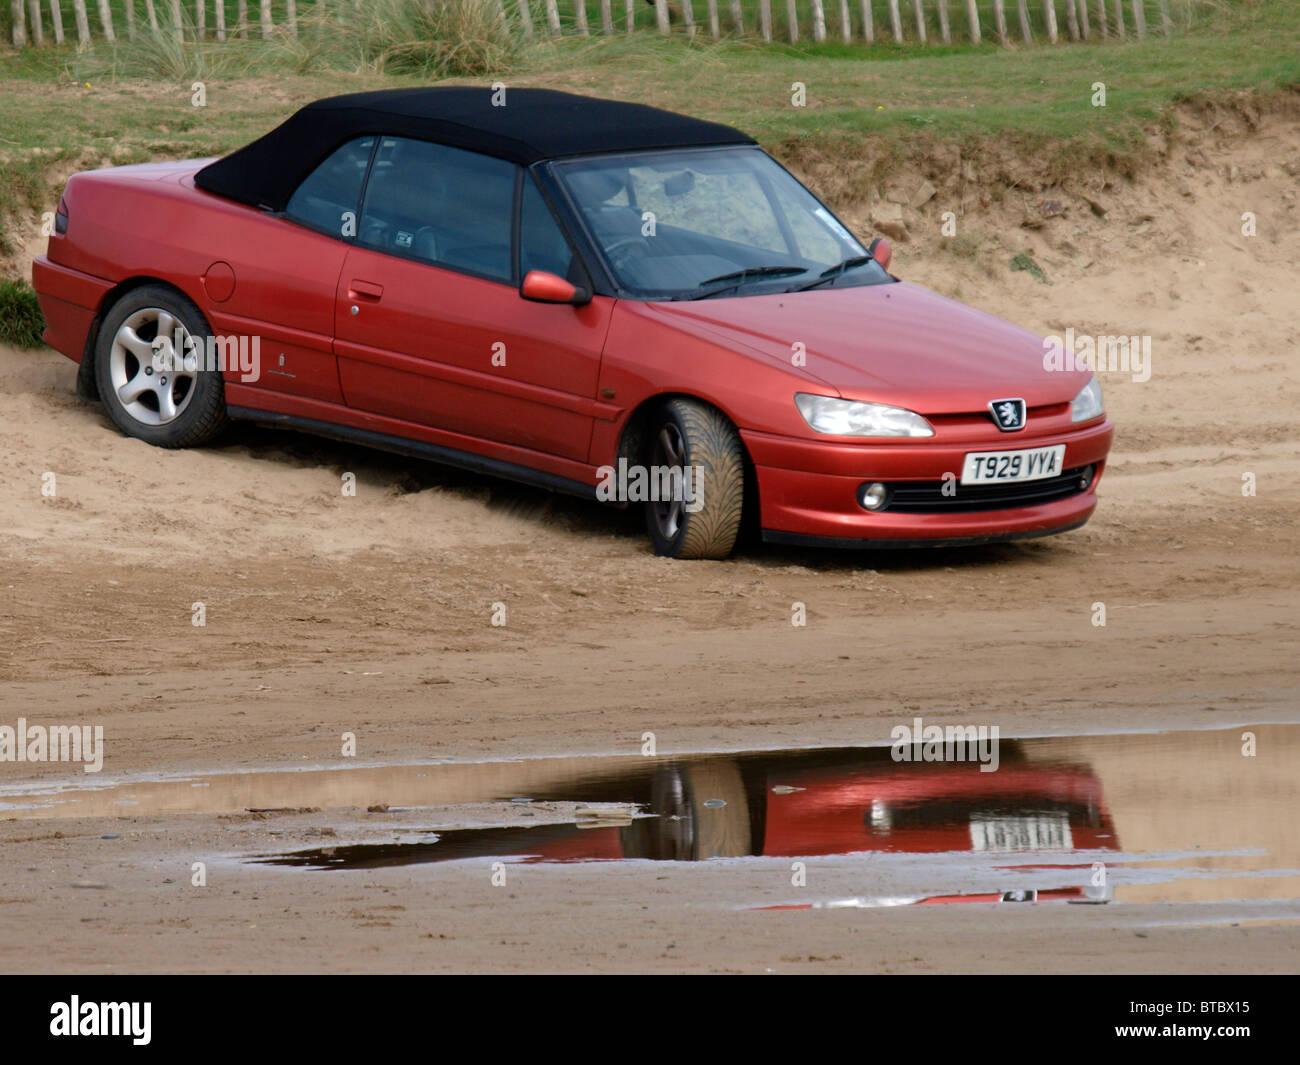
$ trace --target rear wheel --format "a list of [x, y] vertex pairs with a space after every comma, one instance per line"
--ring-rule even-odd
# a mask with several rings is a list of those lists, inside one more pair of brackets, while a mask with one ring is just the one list
[[650, 426], [647, 461], [654, 482], [672, 488], [666, 498], [646, 503], [647, 531], [657, 554], [682, 559], [724, 559], [731, 553], [740, 527], [744, 492], [744, 467], [742, 446], [734, 425], [718, 410], [696, 400], [680, 398], [667, 401]]
[[179, 448], [203, 444], [215, 437], [225, 425], [224, 384], [219, 370], [204, 366], [205, 343], [210, 331], [199, 309], [183, 295], [163, 286], [149, 285], [129, 291], [114, 304], [104, 319], [96, 341], [94, 370], [100, 396], [111, 419], [124, 433], [160, 447]]

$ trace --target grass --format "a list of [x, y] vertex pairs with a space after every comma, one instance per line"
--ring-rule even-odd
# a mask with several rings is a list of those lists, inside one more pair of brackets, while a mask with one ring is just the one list
[[345, 35], [354, 47], [359, 62], [373, 65], [376, 69], [395, 74], [407, 73], [425, 77], [484, 76], [515, 69], [526, 48], [523, 38], [499, 20], [493, 0], [371, 0]]
[[[669, 42], [637, 43], [621, 39], [565, 42], [533, 59], [532, 77], [634, 99], [649, 90], [660, 105], [740, 125], [770, 144], [790, 139], [826, 139], [921, 132], [945, 138], [1010, 134], [1071, 144], [1092, 140], [1128, 152], [1139, 139], [1140, 128], [1160, 119], [1184, 92], [1246, 89], [1269, 91], [1300, 83], [1300, 4], [1272, 4], [1270, 19], [1251, 19], [1233, 34], [1205, 33], [1180, 38], [1011, 50], [990, 47], [937, 50], [902, 49], [887, 57], [841, 45], [805, 48], [761, 48], [732, 42], [686, 50]], [[807, 108], [790, 106], [792, 83], [807, 85]], [[1092, 107], [1092, 85], [1100, 80], [1108, 88], [1105, 108]]]
[[34, 348], [42, 345], [41, 334], [44, 328], [44, 321], [35, 292], [26, 281], [18, 280], [0, 281], [0, 343], [21, 348]]
[[[945, 137], [1008, 132], [1072, 142], [1101, 139], [1121, 151], [1132, 149], [1135, 126], [1155, 120], [1184, 91], [1275, 88], [1300, 82], [1300, 8], [1293, 0], [1245, 0], [1234, 6], [1203, 6], [1219, 18], [1169, 40], [1154, 32], [1147, 40], [1004, 49], [993, 44], [847, 46], [839, 43], [761, 46], [747, 41], [669, 38], [654, 35], [545, 39], [543, 16], [532, 44], [494, 36], [493, 0], [371, 0], [358, 18], [341, 24], [333, 14], [316, 21], [311, 4], [300, 4], [300, 38], [179, 44], [170, 33], [111, 46], [99, 41], [91, 50], [27, 49], [9, 69], [10, 77], [98, 84], [145, 78], [165, 82], [346, 72], [354, 77], [479, 78], [500, 76], [655, 102], [667, 107], [741, 125], [767, 140], [919, 131]], [[1100, 80], [1109, 88], [1106, 108], [1092, 107], [1090, 86]], [[808, 107], [790, 106], [791, 86], [796, 80], [807, 85]]]
[[[877, 52], [907, 54], [921, 47], [938, 52], [971, 47], [963, 0], [949, 0], [951, 45], [942, 44], [936, 0], [926, 0], [924, 15], [928, 44], [920, 45], [914, 11], [908, 0], [899, 0], [904, 43], [898, 45], [892, 36], [886, 0], [871, 0]], [[1221, 26], [1226, 19], [1252, 15], [1260, 0], [1170, 0], [1174, 32], [1183, 33]], [[341, 15], [352, 20], [367, 7], [392, 8], [391, 0], [297, 0], [300, 30], [323, 18]], [[822, 46], [827, 52], [861, 46], [862, 0], [849, 0], [847, 7], [855, 44], [844, 46], [839, 0], [824, 0], [826, 40]], [[579, 2], [586, 14], [590, 34], [602, 35], [600, 0], [557, 0], [563, 33], [578, 33], [576, 12]], [[526, 2], [537, 36], [547, 36], [546, 0], [504, 0], [511, 26], [520, 26], [519, 7]], [[977, 0], [983, 47], [995, 46], [996, 38], [992, 0]], [[773, 34], [778, 42], [789, 41], [785, 0], [770, 0]], [[812, 4], [797, 0], [798, 35], [801, 46], [813, 42]], [[637, 29], [653, 31], [656, 25], [655, 8], [644, 0], [633, 0], [631, 5]], [[1034, 0], [1027, 6], [1034, 41], [1046, 41], [1046, 17], [1041, 0]], [[760, 0], [741, 0], [746, 36], [759, 38]], [[614, 35], [627, 34], [627, 0], [610, 0]], [[706, 0], [689, 0], [700, 37], [711, 35]], [[114, 26], [119, 37], [126, 37], [126, 9], [133, 0], [110, 0]], [[736, 37], [729, 0], [718, 0], [719, 27], [723, 37]], [[1013, 43], [1022, 40], [1014, 0], [1006, 0], [1008, 36]], [[1145, 0], [1149, 35], [1162, 34], [1156, 0]], [[680, 11], [684, 0], [670, 0], [673, 34], [686, 33]], [[222, 0], [228, 35], [235, 36], [236, 0]], [[274, 26], [283, 28], [287, 20], [285, 0], [273, 0], [272, 7]], [[88, 2], [91, 35], [102, 37], [97, 4]], [[161, 28], [171, 26], [171, 13], [165, 0], [155, 2]], [[258, 4], [251, 0], [249, 36], [259, 38]], [[0, 31], [10, 40], [11, 12], [7, 5], [0, 10]], [[207, 0], [206, 34], [215, 34], [215, 0]], [[1067, 39], [1067, 23], [1063, 3], [1056, 4], [1060, 39]], [[1101, 29], [1096, 10], [1098, 0], [1086, 0], [1093, 33]], [[134, 0], [137, 26], [143, 35], [147, 27], [141, 0]], [[188, 30], [194, 26], [193, 3], [182, 3], [182, 18]], [[1125, 0], [1125, 25], [1130, 36], [1134, 31], [1130, 0]], [[63, 22], [70, 37], [75, 36], [72, 13], [65, 9]], [[1110, 33], [1115, 34], [1113, 0], [1106, 0]], [[49, 11], [42, 12], [47, 40], [54, 36]]]
[[[224, 153], [264, 132], [310, 99], [342, 92], [444, 80], [486, 85], [495, 80], [636, 100], [742, 127], [787, 163], [824, 162], [830, 188], [818, 188], [837, 206], [887, 179], [892, 168], [955, 146], [960, 160], [1007, 151], [1036, 163], [1035, 180], [1051, 182], [1094, 168], [1132, 174], [1144, 164], [1151, 127], [1174, 125], [1180, 101], [1235, 93], [1278, 94], [1300, 88], [1300, 4], [1290, 0], [1174, 0], [1181, 33], [1166, 40], [1152, 15], [1148, 40], [1005, 49], [993, 44], [845, 46], [841, 43], [760, 46], [752, 41], [600, 33], [597, 16], [592, 37], [549, 40], [539, 0], [532, 43], [496, 40], [467, 0], [452, 0], [441, 10], [463, 21], [439, 27], [402, 0], [373, 0], [340, 29], [335, 13], [317, 19], [313, 3], [300, 2], [300, 39], [242, 40], [180, 45], [171, 34], [79, 50], [75, 45], [0, 53], [0, 218], [28, 217], [54, 208], [59, 170], [163, 158], [200, 157]], [[191, 106], [191, 85], [205, 82], [206, 107]], [[1096, 81], [1107, 85], [1106, 107], [1091, 104]], [[955, 34], [964, 23], [964, 4], [950, 3]], [[806, 88], [806, 107], [791, 104], [795, 82]], [[888, 20], [876, 3], [878, 37], [887, 36]], [[839, 5], [832, 0], [826, 6], [833, 31]]]
[[1028, 272], [1034, 279], [1043, 284], [1050, 284], [1046, 274], [1038, 264], [1028, 255], [1021, 253], [1012, 258], [1009, 265], [1012, 272], [1021, 271]]

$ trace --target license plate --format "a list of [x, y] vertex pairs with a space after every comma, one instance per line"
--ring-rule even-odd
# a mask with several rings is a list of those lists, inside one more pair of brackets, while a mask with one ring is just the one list
[[961, 478], [962, 485], [996, 484], [1032, 481], [1061, 475], [1065, 446], [1061, 444], [1042, 448], [1008, 451], [973, 453], [966, 454]]
[[1037, 816], [973, 817], [970, 822], [971, 849], [983, 852], [1052, 851], [1072, 849], [1072, 836], [1067, 815], [1042, 814]]

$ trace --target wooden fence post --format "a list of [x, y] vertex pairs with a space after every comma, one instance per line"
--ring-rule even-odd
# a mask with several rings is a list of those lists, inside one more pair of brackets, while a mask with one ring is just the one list
[[1170, 13], [1169, 0], [1158, 0], [1159, 11], [1161, 17], [1162, 29], [1166, 37], [1171, 37], [1173, 27]]
[[889, 12], [892, 32], [895, 42], [899, 44], [903, 44], [903, 35], [900, 11], [899, 10], [899, 0], [889, 0]]
[[203, 40], [206, 36], [206, 0], [195, 0], [195, 34], [196, 40]]
[[707, 0], [707, 12], [709, 20], [711, 37], [715, 40], [719, 40], [721, 35], [720, 26], [720, 21], [717, 0]]
[[158, 31], [157, 15], [154, 0], [146, 0], [146, 18], [149, 24], [150, 32], [156, 35]]
[[1023, 40], [1026, 45], [1031, 45], [1033, 41], [1032, 33], [1027, 4], [1027, 0], [1017, 0], [1018, 19]]
[[117, 38], [114, 30], [112, 14], [109, 4], [109, 0], [98, 0], [98, 11], [105, 38], [108, 42], [114, 42]]
[[73, 0], [74, 18], [77, 30], [79, 43], [86, 43], [90, 41], [89, 21], [87, 11], [86, 0]]
[[759, 12], [760, 28], [760, 35], [765, 43], [770, 43], [772, 39], [772, 19], [771, 0], [760, 0]]
[[1106, 6], [1106, 0], [1097, 0], [1097, 12], [1099, 20], [1099, 38], [1104, 41], [1108, 34], [1108, 22]]
[[575, 25], [578, 33], [582, 36], [590, 36], [587, 16], [585, 0], [573, 0], [574, 6]]
[[1145, 39], [1146, 33], [1146, 26], [1143, 0], [1131, 0], [1131, 5], [1133, 17], [1135, 33], [1139, 40]]
[[824, 7], [821, 0], [811, 0], [813, 41], [819, 43], [824, 42], [826, 33]]
[[1079, 41], [1079, 29], [1074, 0], [1064, 0], [1066, 13], [1067, 27], [1069, 35], [1072, 41]]
[[[545, 0], [545, 8], [549, 31], [552, 36], [558, 36], [561, 32], [561, 26], [557, 0]], [[657, 2], [656, 7], [660, 5]]]
[[23, 48], [27, 42], [24, 5], [23, 0], [11, 0], [12, 40], [15, 48]]
[[731, 0], [730, 7], [733, 25], [738, 36], [744, 37], [745, 32], [741, 0]]
[[798, 43], [799, 37], [798, 14], [796, 0], [786, 0], [786, 18], [788, 39], [790, 43]]
[[1114, 0], [1114, 10], [1116, 25], [1116, 35], [1121, 40], [1126, 39], [1126, 32], [1124, 20], [1123, 0]]
[[44, 43], [43, 26], [41, 12], [40, 0], [28, 0], [28, 8], [31, 26], [31, 39], [34, 46], [43, 47]]
[[271, 4], [270, 0], [260, 0], [260, 25], [261, 35], [264, 40], [271, 38], [274, 30], [272, 18]]
[[611, 2], [611, 0], [600, 0], [600, 13], [602, 29], [602, 33], [606, 36], [612, 36], [614, 32]]
[[913, 6], [917, 30], [918, 41], [923, 44], [927, 43], [927, 35], [923, 5], [923, 0], [913, 0]]
[[[298, 37], [298, 31], [296, 13], [296, 0], [286, 0], [286, 15], [288, 32], [290, 37], [296, 40]], [[504, 17], [504, 8], [501, 0], [497, 0], [503, 19]], [[217, 0], [219, 6], [224, 6], [224, 0]]]
[[633, 33], [635, 28], [635, 4], [636, 0], [625, 0], [625, 9], [626, 31], [629, 35]]
[[530, 6], [530, 0], [517, 0], [516, 8], [524, 38], [531, 38], [533, 34], [533, 23], [532, 14]]
[[684, 26], [689, 40], [693, 39], [697, 31], [694, 15], [693, 6], [693, 0], [681, 0], [682, 13]]
[[822, 0], [810, 0], [813, 7], [813, 40], [819, 44], [826, 40], [826, 8], [822, 7]]
[[1047, 34], [1049, 43], [1054, 44], [1058, 43], [1058, 30], [1055, 6], [1055, 0], [1044, 0], [1044, 14]]
[[940, 32], [942, 42], [946, 45], [951, 44], [951, 35], [949, 13], [949, 0], [937, 0], [937, 9]]
[[1004, 47], [1008, 46], [1008, 38], [1005, 5], [1004, 0], [993, 0], [993, 8], [995, 24], [995, 28], [998, 36], [1000, 45]]
[[1079, 17], [1081, 38], [1086, 41], [1090, 36], [1090, 29], [1089, 18], [1087, 10], [1087, 0], [1075, 0]]
[[213, 8], [214, 10], [214, 29], [217, 41], [224, 42], [226, 39], [225, 12], [225, 5], [223, 0], [214, 0]]
[[976, 0], [966, 0], [966, 6], [971, 42], [978, 45], [981, 41], [981, 31], [977, 7]]
[[842, 39], [844, 43], [851, 43], [852, 39], [852, 22], [849, 4], [849, 0], [839, 0], [839, 9]]
[[60, 0], [50, 0], [50, 7], [52, 26], [56, 45], [63, 45], [65, 38], [64, 26], [60, 3]]
[[670, 20], [667, 5], [667, 0], [654, 0], [657, 28], [659, 33], [665, 35], [670, 34]]
[[863, 35], [865, 43], [869, 45], [874, 44], [874, 18], [872, 8], [872, 0], [861, 0], [861, 12], [863, 28]]
[[248, 39], [247, 0], [237, 0], [236, 17], [236, 33], [240, 39]]

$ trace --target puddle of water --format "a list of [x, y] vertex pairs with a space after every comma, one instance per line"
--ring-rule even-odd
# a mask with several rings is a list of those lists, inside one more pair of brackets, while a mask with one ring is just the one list
[[[253, 858], [260, 863], [316, 870], [360, 869], [491, 857], [530, 863], [637, 859], [691, 861], [752, 856], [795, 859], [848, 855], [961, 857], [970, 871], [1002, 870], [1015, 884], [1004, 890], [909, 896], [885, 899], [791, 901], [789, 907], [869, 906], [964, 901], [1199, 901], [1300, 896], [1300, 725], [1262, 725], [1223, 730], [1002, 740], [997, 771], [985, 773], [974, 762], [895, 762], [886, 746], [661, 757], [574, 758], [222, 775], [58, 790], [0, 789], [0, 815], [24, 820], [123, 815], [126, 800], [132, 816], [344, 809], [402, 810], [406, 825], [428, 819], [417, 843], [350, 843]], [[498, 802], [513, 815], [490, 827], [446, 828], [456, 815], [445, 807]], [[564, 823], [518, 825], [519, 812], [535, 809], [543, 822], [548, 802], [578, 803], [579, 816]], [[1255, 755], [1243, 755], [1244, 732], [1255, 734]], [[1106, 885], [1095, 884], [1095, 862], [1106, 865]]]

